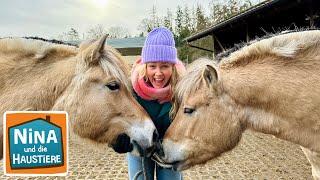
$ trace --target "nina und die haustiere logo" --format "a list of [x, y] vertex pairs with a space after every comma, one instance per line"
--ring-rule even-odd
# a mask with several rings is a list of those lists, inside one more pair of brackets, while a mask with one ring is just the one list
[[4, 170], [6, 175], [67, 175], [67, 153], [68, 148], [67, 145], [67, 113], [58, 111], [9, 111], [4, 114], [4, 161], [5, 165]]

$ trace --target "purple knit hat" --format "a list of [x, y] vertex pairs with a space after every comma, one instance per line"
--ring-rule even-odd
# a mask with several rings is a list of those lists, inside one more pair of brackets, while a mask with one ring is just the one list
[[177, 51], [175, 47], [175, 43], [172, 32], [166, 28], [164, 27], [160, 27], [152, 30], [148, 35], [145, 41], [144, 45], [142, 49], [142, 63], [157, 62], [167, 62], [175, 64], [177, 63]]

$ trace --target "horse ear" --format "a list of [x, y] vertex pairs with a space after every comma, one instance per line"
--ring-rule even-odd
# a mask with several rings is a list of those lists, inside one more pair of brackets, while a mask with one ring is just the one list
[[209, 87], [217, 82], [218, 78], [218, 75], [216, 70], [213, 66], [209, 65], [206, 65], [206, 67], [203, 72], [203, 78], [204, 78], [206, 82]]
[[103, 53], [105, 42], [106, 44], [106, 40], [108, 36], [109, 35], [104, 35], [99, 39], [93, 42], [91, 41], [84, 43], [81, 44], [79, 49], [83, 59], [86, 63], [87, 65], [96, 64], [101, 56], [102, 52]]

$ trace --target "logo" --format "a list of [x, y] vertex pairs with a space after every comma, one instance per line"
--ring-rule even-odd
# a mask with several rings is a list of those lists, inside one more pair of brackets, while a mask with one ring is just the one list
[[67, 138], [67, 113], [58, 111], [14, 111], [9, 111], [4, 114], [4, 160], [5, 164], [4, 169], [6, 175], [67, 175], [67, 156], [68, 155]]

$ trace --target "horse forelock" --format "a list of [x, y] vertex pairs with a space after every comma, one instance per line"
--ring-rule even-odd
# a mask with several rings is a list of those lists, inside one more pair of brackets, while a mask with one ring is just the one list
[[[198, 88], [199, 88], [202, 78], [202, 74], [207, 65], [216, 66], [216, 64], [213, 60], [205, 59], [207, 58], [202, 58], [195, 61], [188, 66], [187, 69], [186, 75], [182, 77], [180, 81], [177, 84], [174, 96], [174, 101], [175, 107], [179, 107], [180, 103], [181, 104], [184, 97], [188, 97], [191, 94], [195, 93]], [[178, 109], [173, 109], [174, 113], [176, 113]]]
[[76, 55], [78, 49], [74, 46], [56, 43], [53, 43], [49, 41], [44, 41], [40, 39], [15, 38], [2, 38], [4, 39], [0, 39], [0, 53], [16, 53], [21, 55], [21, 56], [25, 55], [32, 56], [36, 59], [41, 59], [53, 52], [57, 52], [55, 54], [66, 57]]
[[131, 91], [131, 88], [129, 78], [129, 68], [128, 66], [122, 57], [117, 51], [112, 48], [108, 47], [105, 48], [106, 52], [105, 55], [102, 57], [99, 63], [103, 70], [111, 76], [112, 76], [116, 79], [122, 84], [123, 84], [125, 88], [129, 91]]
[[300, 51], [307, 50], [311, 48], [316, 47], [315, 45], [320, 44], [320, 30], [308, 30], [310, 31], [294, 32], [287, 32], [283, 34], [270, 36], [272, 38], [262, 39], [257, 39], [247, 44], [240, 48], [235, 46], [235, 52], [225, 52], [228, 54], [226, 57], [222, 58], [220, 64], [225, 67], [231, 67], [245, 65], [258, 58], [271, 55], [281, 57], [285, 59], [292, 58], [296, 57]]

